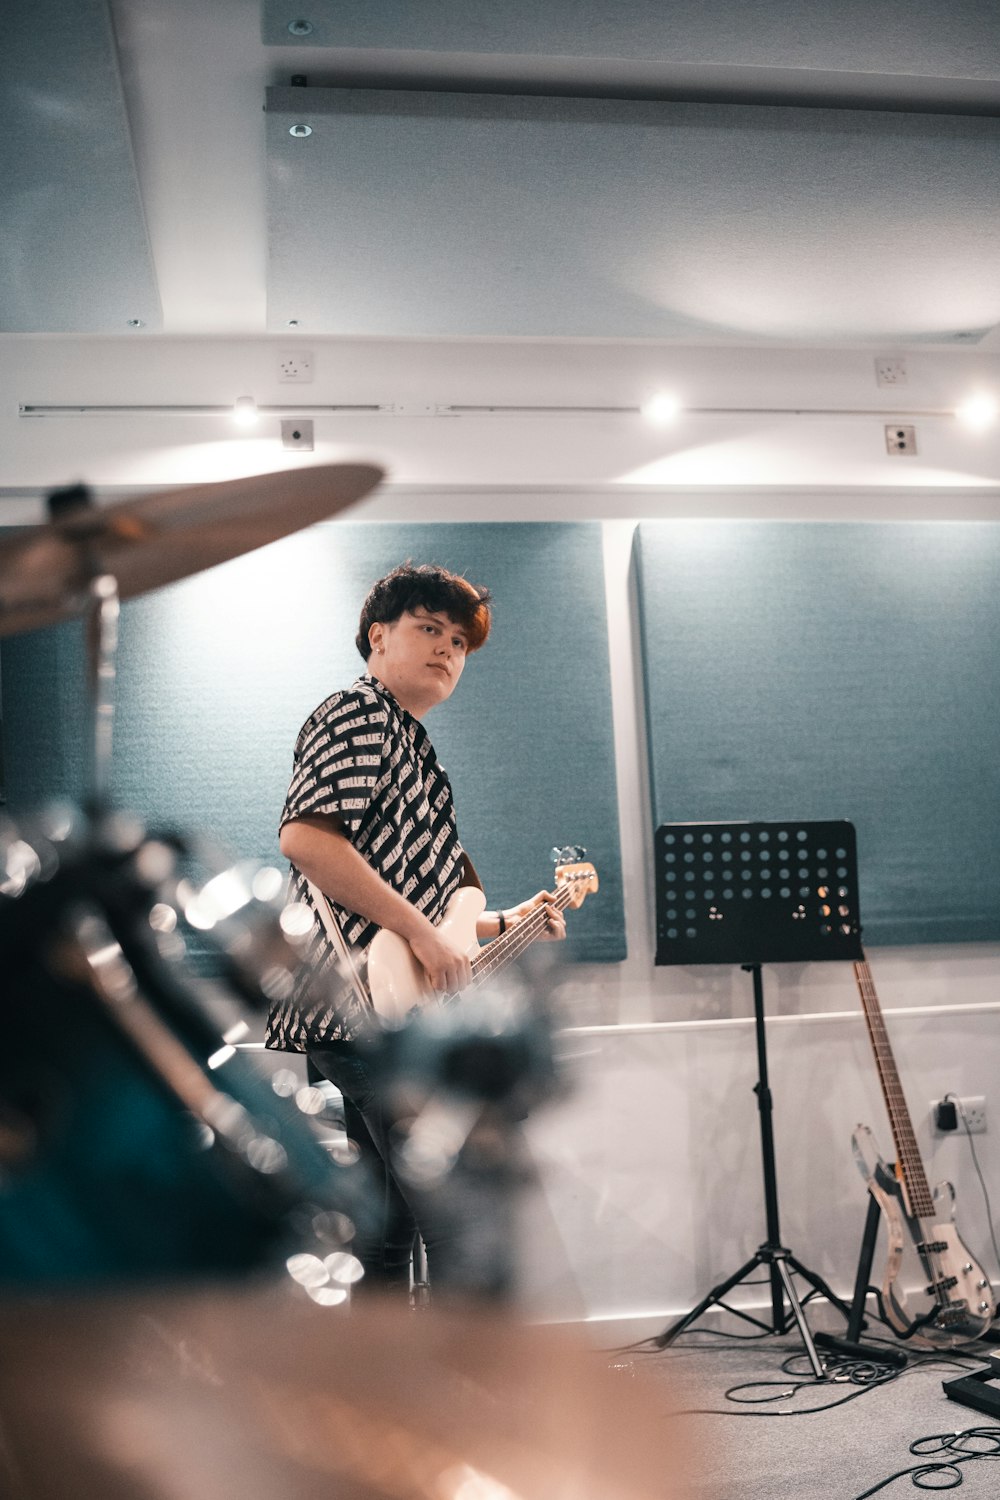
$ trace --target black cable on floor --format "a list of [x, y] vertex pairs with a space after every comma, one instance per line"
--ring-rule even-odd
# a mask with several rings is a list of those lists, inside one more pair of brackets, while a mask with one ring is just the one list
[[[850, 1383], [856, 1388], [836, 1400], [788, 1411], [737, 1411], [721, 1409], [685, 1409], [670, 1415], [717, 1415], [751, 1417], [794, 1417], [828, 1411], [858, 1398], [877, 1386], [888, 1384], [905, 1372], [898, 1367], [881, 1366], [878, 1362], [831, 1356], [824, 1360], [825, 1376], [798, 1379], [792, 1364], [807, 1357], [796, 1352], [782, 1362], [782, 1370], [791, 1375], [793, 1382], [790, 1387], [787, 1381], [761, 1381], [745, 1382], [727, 1389], [723, 1397], [736, 1405], [761, 1405], [791, 1398], [803, 1389], [816, 1389], [831, 1383]], [[750, 1396], [740, 1394], [749, 1391], [766, 1390], [771, 1387], [781, 1387], [773, 1394]]]
[[[970, 1428], [958, 1433], [933, 1434], [916, 1440], [908, 1449], [912, 1454], [923, 1457], [935, 1454], [953, 1453], [958, 1456], [943, 1461], [922, 1463], [897, 1471], [857, 1496], [853, 1500], [867, 1500], [897, 1480], [909, 1476], [915, 1489], [940, 1490], [959, 1487], [964, 1481], [960, 1465], [1000, 1458], [1000, 1426]], [[968, 1442], [984, 1443], [988, 1446], [965, 1452]], [[936, 1476], [936, 1482], [930, 1482], [932, 1476]]]

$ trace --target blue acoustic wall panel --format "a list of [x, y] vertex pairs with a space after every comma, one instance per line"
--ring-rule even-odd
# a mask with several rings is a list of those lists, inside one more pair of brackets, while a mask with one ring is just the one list
[[[151, 825], [210, 832], [239, 857], [278, 860], [277, 823], [290, 773], [292, 748], [302, 720], [335, 688], [348, 685], [365, 667], [353, 644], [362, 600], [373, 581], [401, 560], [437, 561], [491, 587], [497, 601], [492, 639], [469, 662], [454, 697], [428, 715], [427, 728], [453, 780], [461, 834], [494, 904], [511, 905], [552, 882], [551, 846], [582, 843], [600, 872], [601, 892], [570, 918], [570, 958], [618, 961], [625, 950], [601, 539], [599, 525], [389, 524], [326, 524], [123, 606], [113, 783], [115, 802], [137, 810]], [[73, 624], [4, 641], [3, 676], [8, 785], [12, 811], [56, 794], [79, 797], [83, 792], [82, 631]]]
[[642, 524], [636, 546], [654, 822], [847, 818], [857, 826], [863, 932], [869, 944], [1000, 940], [996, 850], [1000, 841], [1000, 732], [997, 720], [1000, 649], [1000, 526], [985, 523], [837, 524], [686, 521]]

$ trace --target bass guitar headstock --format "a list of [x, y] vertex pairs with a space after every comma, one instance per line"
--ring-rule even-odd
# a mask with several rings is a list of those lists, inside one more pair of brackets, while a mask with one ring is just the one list
[[585, 862], [586, 849], [579, 846], [554, 847], [550, 854], [555, 864], [555, 884], [557, 888], [567, 888], [569, 892], [569, 905], [574, 909], [580, 907], [588, 894], [597, 892], [599, 883], [596, 870], [592, 863]]

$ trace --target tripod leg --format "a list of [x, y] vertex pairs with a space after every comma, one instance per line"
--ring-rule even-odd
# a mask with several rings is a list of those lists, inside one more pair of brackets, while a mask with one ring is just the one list
[[776, 1257], [774, 1263], [782, 1282], [792, 1312], [803, 1340], [804, 1346], [815, 1376], [820, 1379], [825, 1378], [825, 1371], [817, 1353], [816, 1348], [801, 1305], [798, 1298], [784, 1257]]
[[760, 1263], [756, 1255], [728, 1279], [714, 1288], [703, 1298], [701, 1302], [677, 1322], [655, 1338], [652, 1343], [658, 1348], [665, 1348], [677, 1337], [697, 1320], [713, 1303], [720, 1302], [733, 1287], [756, 1269]]

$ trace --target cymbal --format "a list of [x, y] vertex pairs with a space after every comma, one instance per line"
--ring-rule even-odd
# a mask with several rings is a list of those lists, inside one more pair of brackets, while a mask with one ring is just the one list
[[0, 541], [0, 637], [38, 628], [79, 615], [90, 579], [102, 573], [114, 576], [121, 599], [135, 597], [241, 555], [336, 514], [370, 492], [384, 476], [382, 468], [360, 463], [315, 466], [137, 496], [105, 507], [82, 505], [41, 526]]
[[666, 1421], [667, 1387], [613, 1372], [604, 1357], [562, 1328], [525, 1326], [478, 1307], [433, 1307], [419, 1313], [386, 1304], [324, 1309], [272, 1284], [79, 1297], [58, 1296], [0, 1305], [0, 1445], [26, 1500], [165, 1500], [195, 1495], [204, 1500], [459, 1500], [678, 1500], [693, 1493], [694, 1464], [683, 1420]]

